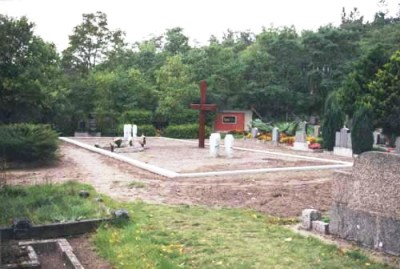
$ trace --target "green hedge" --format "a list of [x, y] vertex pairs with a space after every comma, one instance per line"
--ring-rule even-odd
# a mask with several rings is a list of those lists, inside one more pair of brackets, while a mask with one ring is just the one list
[[131, 110], [129, 111], [123, 112], [119, 118], [119, 122], [123, 124], [135, 124], [139, 126], [142, 125], [148, 125], [152, 123], [152, 113], [151, 111], [141, 110]]
[[19, 124], [14, 124], [12, 125], [0, 125], [0, 158], [4, 159], [8, 162], [17, 162], [22, 161], [22, 162], [45, 161], [55, 159], [55, 153], [58, 147], [58, 136], [56, 132], [51, 129], [49, 125]]
[[[198, 138], [198, 133], [199, 125], [197, 124], [186, 124], [182, 125], [170, 125], [166, 128], [164, 129], [163, 134], [164, 136], [174, 138], [191, 139]], [[210, 137], [209, 136], [211, 132], [210, 128], [206, 126], [206, 137]]]

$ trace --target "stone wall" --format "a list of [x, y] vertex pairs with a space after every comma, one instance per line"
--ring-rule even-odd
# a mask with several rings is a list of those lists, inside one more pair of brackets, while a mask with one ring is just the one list
[[331, 215], [330, 232], [346, 239], [355, 241], [365, 246], [381, 250], [388, 253], [396, 255], [400, 255], [400, 155], [377, 152], [367, 152], [362, 154], [356, 159], [353, 169], [351, 173], [337, 172], [333, 185], [333, 205]]

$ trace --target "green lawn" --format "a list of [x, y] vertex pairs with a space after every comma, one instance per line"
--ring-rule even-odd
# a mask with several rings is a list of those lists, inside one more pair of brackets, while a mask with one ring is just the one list
[[[327, 245], [313, 238], [305, 238], [292, 232], [283, 225], [294, 220], [274, 218], [262, 215], [253, 211], [237, 209], [214, 209], [201, 207], [153, 205], [140, 202], [132, 203], [117, 203], [103, 196], [106, 205], [111, 208], [126, 208], [130, 213], [131, 219], [123, 223], [105, 224], [93, 235], [92, 239], [100, 255], [104, 257], [117, 268], [206, 268], [271, 268], [276, 269], [299, 268], [303, 269], [328, 268], [391, 268], [382, 264], [375, 263], [367, 259], [365, 255], [358, 251], [344, 252], [331, 245]], [[11, 218], [24, 216], [30, 218], [35, 224], [105, 216], [110, 212], [104, 204], [95, 201], [96, 193], [91, 186], [71, 182], [60, 185], [54, 184], [29, 187], [7, 187], [0, 190], [0, 222], [2, 226], [9, 226]], [[83, 188], [92, 194], [86, 199], [79, 197], [79, 192]]]
[[133, 203], [124, 205], [130, 212], [133, 220], [120, 227], [114, 227], [107, 225], [99, 230], [94, 236], [94, 241], [101, 254], [114, 265], [118, 268], [274, 268], [304, 268], [390, 268], [370, 261], [362, 253], [355, 251], [345, 253], [339, 250], [335, 246], [323, 244], [316, 239], [303, 237], [292, 232], [281, 224], [285, 220], [264, 216], [251, 211], [235, 209], [211, 209], [200, 207], [148, 205], [144, 203]]

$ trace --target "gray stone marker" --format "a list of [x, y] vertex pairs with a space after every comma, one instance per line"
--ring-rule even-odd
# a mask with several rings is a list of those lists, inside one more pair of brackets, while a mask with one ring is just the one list
[[396, 147], [396, 153], [399, 154], [400, 154], [400, 137], [397, 137], [396, 140], [396, 145], [395, 143]]
[[224, 143], [225, 153], [226, 157], [231, 158], [233, 154], [233, 150], [234, 138], [232, 134], [227, 134], [224, 139]]
[[320, 125], [315, 125], [313, 128], [313, 132], [314, 130], [313, 134], [315, 138], [319, 137], [320, 135]]
[[380, 152], [366, 152], [357, 157], [354, 164], [352, 172], [338, 172], [333, 182], [333, 204], [331, 212], [330, 233], [338, 235], [342, 238], [357, 242], [365, 246], [377, 249], [393, 255], [400, 255], [400, 164], [400, 155]]
[[273, 145], [278, 145], [280, 137], [280, 135], [279, 128], [275, 127], [272, 130], [272, 141]]
[[335, 137], [335, 141], [334, 154], [337, 155], [343, 156], [352, 157], [353, 151], [352, 153], [351, 133], [350, 133], [348, 128], [344, 127], [339, 131], [341, 132], [336, 132]]
[[309, 151], [308, 146], [306, 134], [307, 124], [306, 122], [301, 122], [299, 125], [298, 129], [296, 132], [295, 137], [295, 141], [293, 145], [293, 149], [298, 150], [304, 150]]
[[209, 142], [209, 150], [210, 156], [215, 157], [219, 156], [219, 152], [220, 144], [221, 137], [219, 133], [213, 133], [210, 135]]
[[258, 133], [258, 129], [259, 128], [255, 127], [251, 129], [251, 134], [252, 138], [256, 138]]
[[321, 219], [321, 214], [318, 210], [314, 209], [304, 209], [302, 212], [302, 221], [301, 226], [303, 229], [310, 230], [312, 229], [312, 222]]

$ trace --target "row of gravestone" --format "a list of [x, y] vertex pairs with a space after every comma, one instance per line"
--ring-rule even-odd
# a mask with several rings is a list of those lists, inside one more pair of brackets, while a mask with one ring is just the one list
[[[352, 156], [352, 144], [351, 133], [349, 129], [345, 127], [344, 127], [338, 132], [336, 132], [335, 141], [334, 154], [338, 155], [347, 156]], [[373, 134], [373, 141], [374, 139], [373, 145], [384, 145], [386, 144], [386, 140], [383, 134], [379, 131], [374, 131]], [[396, 142], [396, 153], [400, 154], [400, 137], [397, 137]]]
[[134, 139], [133, 140], [137, 137], [137, 132], [138, 130], [137, 125], [133, 124], [125, 124], [124, 127], [123, 132], [124, 130], [124, 140], [132, 141], [130, 140]]

